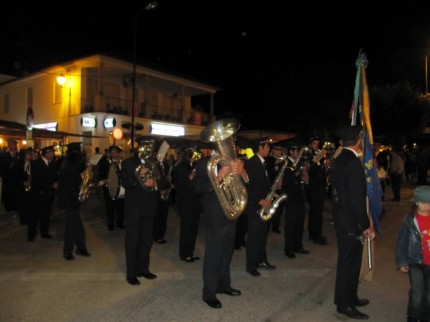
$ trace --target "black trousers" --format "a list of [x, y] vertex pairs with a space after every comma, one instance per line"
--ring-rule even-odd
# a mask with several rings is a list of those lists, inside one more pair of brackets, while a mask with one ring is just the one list
[[183, 260], [194, 255], [195, 246], [198, 232], [200, 217], [200, 208], [197, 208], [198, 205], [191, 205], [178, 200], [177, 205], [178, 214], [180, 218], [179, 248], [179, 257]]
[[153, 228], [153, 236], [154, 240], [159, 240], [164, 239], [167, 228], [167, 223], [168, 215], [170, 204], [170, 200], [162, 200], [158, 195], [157, 199], [156, 214], [154, 219]]
[[105, 204], [106, 214], [107, 226], [112, 229], [114, 226], [121, 227], [124, 225], [124, 199], [122, 198], [115, 199], [115, 200], [111, 198], [108, 188], [104, 187], [103, 192]]
[[253, 213], [245, 212], [245, 214], [248, 218], [248, 232], [247, 236], [246, 259], [246, 269], [249, 271], [257, 268], [259, 263], [267, 261], [266, 247], [268, 235], [268, 223], [261, 219], [257, 212]]
[[68, 254], [72, 254], [74, 246], [75, 244], [78, 250], [87, 250], [86, 246], [85, 233], [83, 225], [81, 221], [80, 215], [80, 211], [79, 207], [71, 207], [66, 209], [66, 216], [65, 231], [63, 251]]
[[349, 235], [342, 230], [338, 230], [337, 234], [338, 254], [334, 303], [339, 307], [348, 307], [355, 306], [358, 299], [358, 288], [360, 271], [362, 259], [363, 245], [359, 240]]
[[54, 198], [43, 195], [38, 194], [30, 197], [32, 210], [27, 219], [27, 234], [29, 239], [32, 239], [37, 236], [37, 231], [39, 227], [41, 236], [49, 234], [50, 221], [52, 206]]
[[419, 264], [410, 264], [409, 267], [409, 275], [410, 285], [408, 305], [407, 312], [406, 316], [423, 320], [430, 320], [430, 266]]
[[400, 201], [400, 192], [401, 188], [402, 180], [403, 179], [402, 174], [394, 173], [393, 172], [390, 176], [391, 180], [391, 184], [393, 192], [394, 198], [395, 200]]
[[316, 238], [322, 235], [323, 217], [323, 213], [325, 194], [325, 189], [323, 188], [311, 187], [307, 187], [306, 191], [306, 195], [309, 205], [308, 229], [309, 237], [310, 239]]
[[285, 208], [286, 218], [285, 216], [284, 247], [284, 251], [287, 252], [295, 251], [304, 247], [302, 243], [305, 219], [305, 204], [297, 204], [293, 202], [286, 202]]

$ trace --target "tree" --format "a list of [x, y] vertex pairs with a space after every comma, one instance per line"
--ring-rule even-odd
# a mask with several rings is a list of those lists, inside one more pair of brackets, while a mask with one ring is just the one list
[[407, 81], [401, 81], [394, 85], [390, 85], [374, 86], [369, 89], [372, 127], [374, 136], [385, 138], [387, 144], [403, 143], [409, 138], [423, 132], [428, 123], [430, 112], [430, 100], [426, 98], [412, 87]]

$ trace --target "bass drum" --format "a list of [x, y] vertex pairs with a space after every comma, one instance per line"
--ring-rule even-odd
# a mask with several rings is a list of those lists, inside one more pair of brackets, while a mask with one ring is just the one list
[[116, 163], [112, 163], [109, 168], [108, 175], [108, 182], [107, 187], [110, 195], [112, 199], [116, 200], [120, 197], [121, 185], [120, 186], [119, 171], [118, 166]]

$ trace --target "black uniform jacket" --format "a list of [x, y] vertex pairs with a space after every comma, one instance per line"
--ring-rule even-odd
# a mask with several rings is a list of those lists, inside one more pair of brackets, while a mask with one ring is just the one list
[[246, 209], [246, 213], [257, 213], [260, 209], [259, 201], [266, 198], [271, 188], [269, 179], [266, 173], [266, 171], [259, 157], [256, 154], [249, 159], [250, 160], [245, 161], [244, 167], [247, 172], [249, 180], [247, 184], [248, 197], [248, 201]]
[[337, 230], [343, 231], [348, 234], [351, 233], [357, 236], [359, 235], [370, 226], [366, 205], [367, 187], [363, 165], [360, 159], [349, 149], [343, 149], [339, 156], [335, 159], [333, 167], [333, 194], [332, 198], [334, 219]]

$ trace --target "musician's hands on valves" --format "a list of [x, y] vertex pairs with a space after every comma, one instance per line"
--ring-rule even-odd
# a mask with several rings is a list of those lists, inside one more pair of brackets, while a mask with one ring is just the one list
[[248, 177], [245, 169], [244, 168], [244, 164], [243, 160], [236, 159], [238, 160], [236, 160], [231, 161], [230, 166], [223, 166], [218, 172], [218, 179], [221, 181], [224, 176], [229, 174], [231, 172], [234, 174], [242, 176], [246, 183], [248, 181]]
[[[152, 177], [148, 179], [144, 182], [144, 185], [147, 187], [154, 187], [156, 185], [156, 181]], [[139, 171], [139, 175], [143, 178], [144, 178], [146, 174], [151, 170], [145, 167], [141, 167], [141, 169]]]

